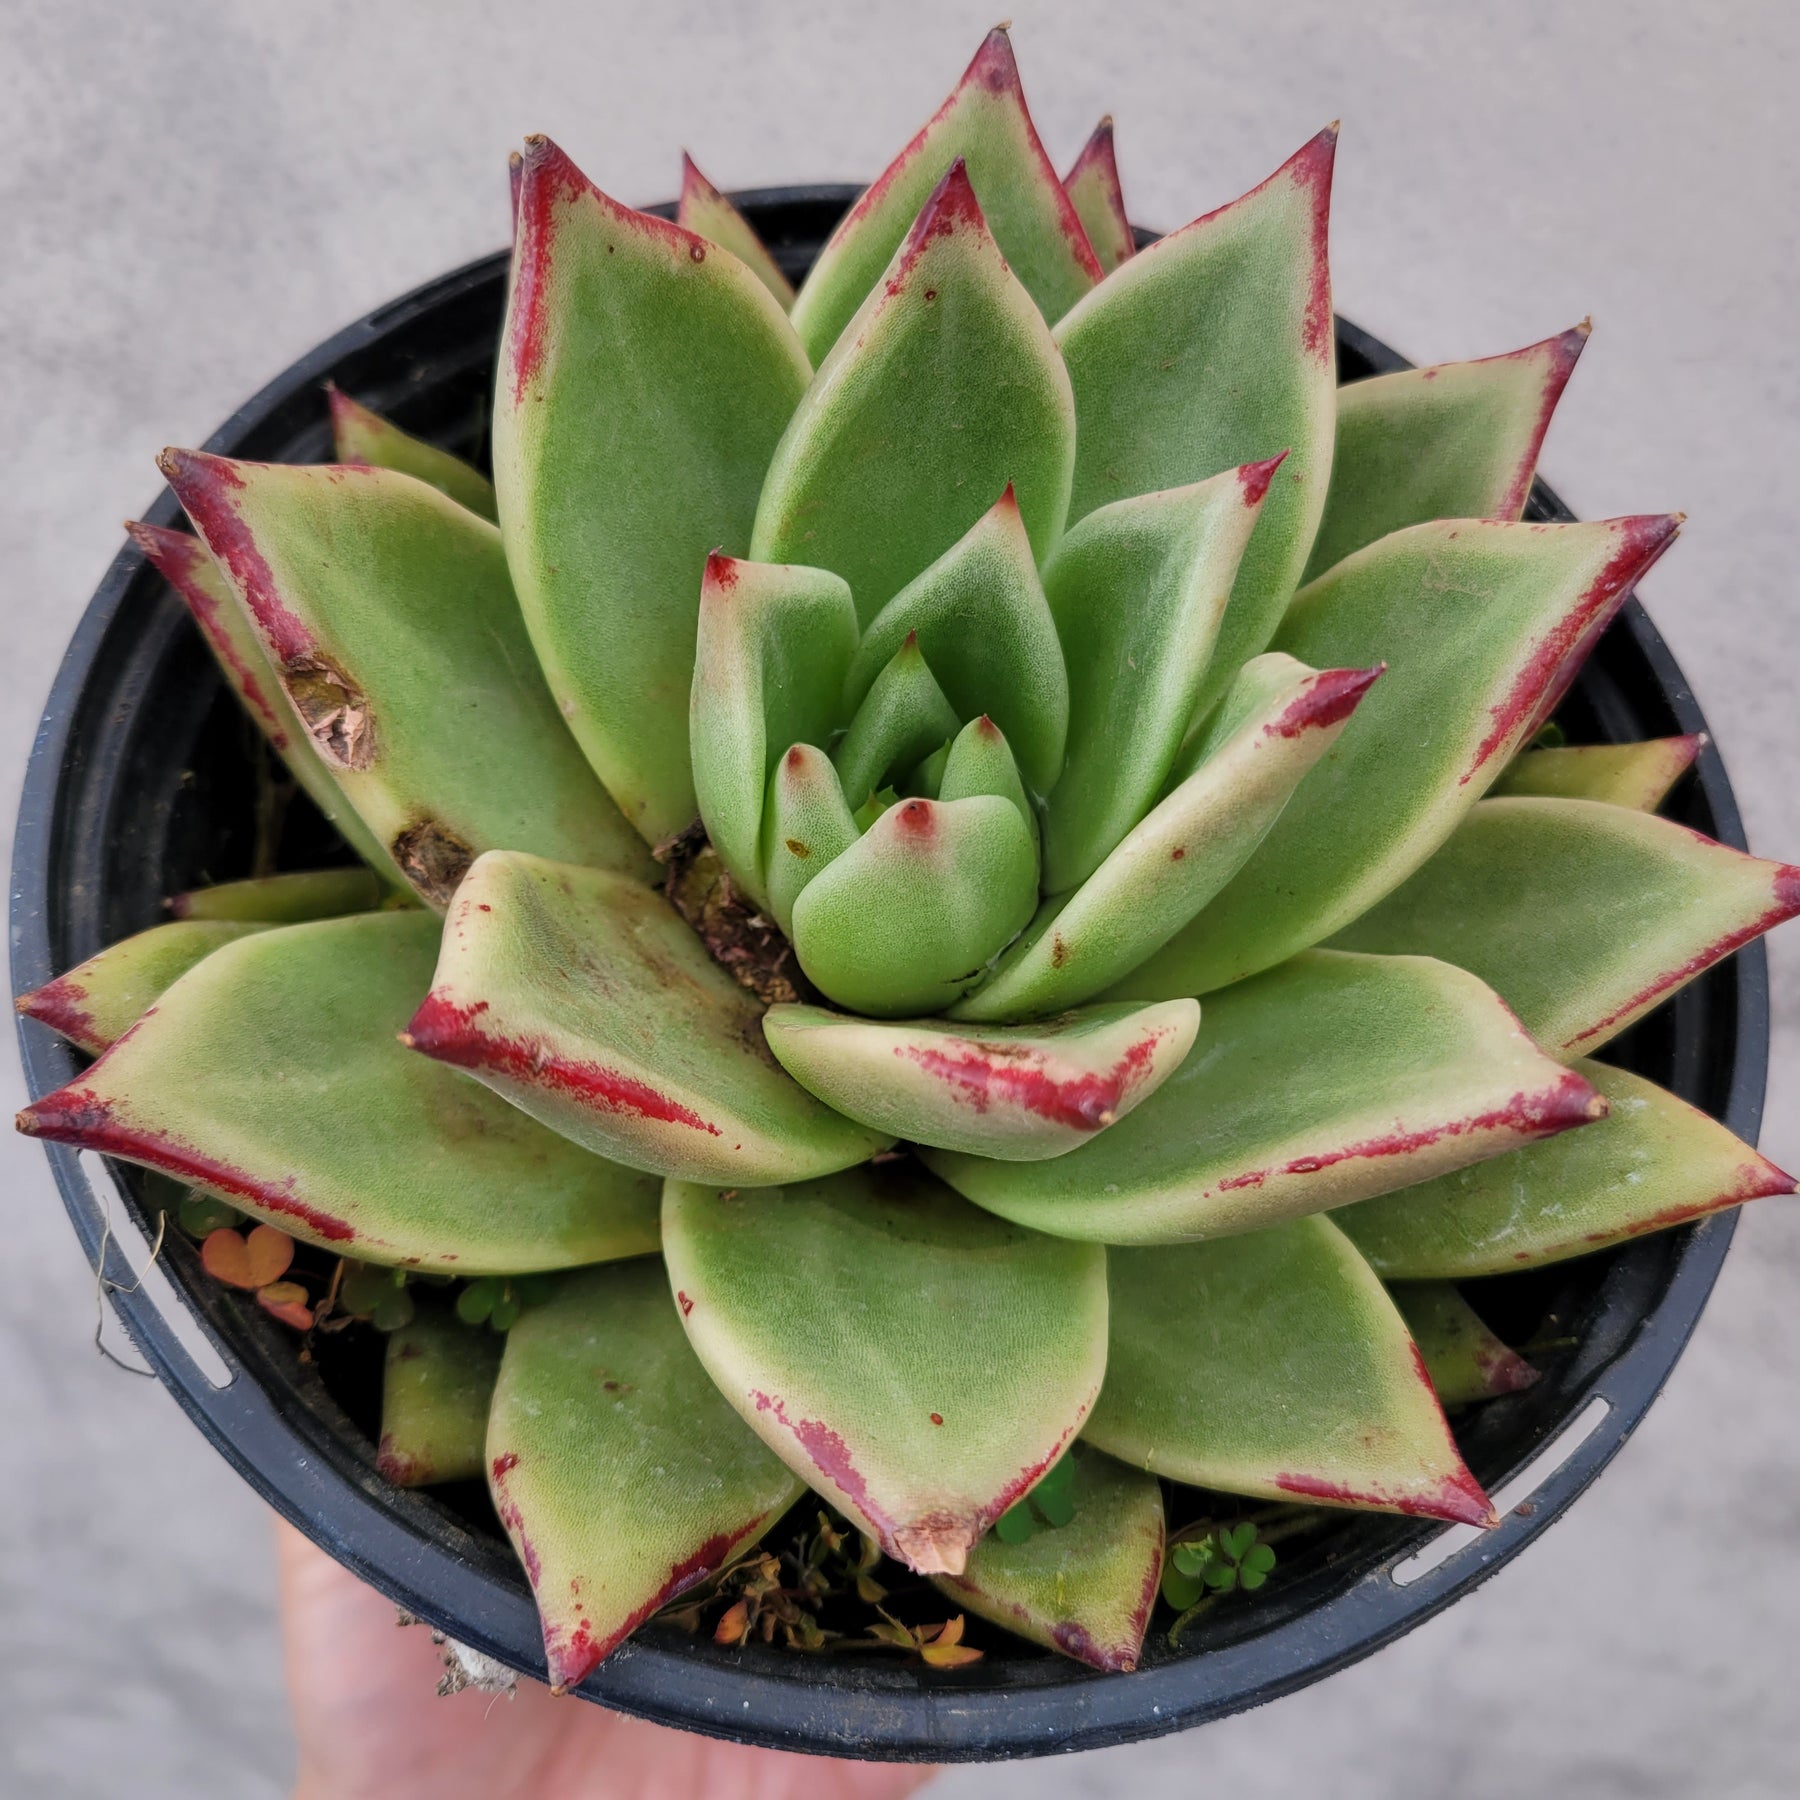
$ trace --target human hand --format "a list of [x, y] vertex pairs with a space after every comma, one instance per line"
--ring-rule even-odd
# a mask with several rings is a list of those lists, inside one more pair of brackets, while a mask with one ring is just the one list
[[725, 1743], [615, 1714], [522, 1677], [511, 1699], [470, 1689], [439, 1699], [440, 1655], [423, 1628], [396, 1628], [394, 1606], [324, 1554], [288, 1524], [277, 1521], [277, 1553], [286, 1670], [299, 1750], [294, 1800], [391, 1800], [426, 1794], [437, 1800], [681, 1800], [799, 1800], [902, 1800], [936, 1772], [916, 1766], [836, 1761]]

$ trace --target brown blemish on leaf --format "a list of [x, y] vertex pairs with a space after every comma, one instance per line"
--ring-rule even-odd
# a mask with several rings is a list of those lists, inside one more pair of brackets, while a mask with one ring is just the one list
[[375, 752], [374, 729], [364, 694], [339, 667], [314, 651], [290, 659], [282, 667], [280, 680], [322, 758], [332, 767], [349, 770], [363, 770], [371, 766]]
[[416, 890], [432, 905], [446, 907], [475, 858], [470, 846], [434, 820], [424, 820], [404, 830], [390, 846], [395, 862]]
[[[698, 820], [684, 832], [658, 846], [652, 854], [666, 867], [665, 893], [672, 907], [695, 932], [715, 962], [767, 1006], [814, 998], [800, 971], [791, 947], [774, 922], [738, 896], [729, 875]], [[798, 856], [807, 854], [805, 847], [789, 844]]]

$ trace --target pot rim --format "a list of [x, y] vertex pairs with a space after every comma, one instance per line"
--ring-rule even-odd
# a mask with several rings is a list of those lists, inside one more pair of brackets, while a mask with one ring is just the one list
[[[1472, 1590], [1518, 1554], [1600, 1474], [1655, 1399], [1694, 1329], [1734, 1232], [1735, 1211], [1668, 1233], [1667, 1265], [1625, 1341], [1598, 1362], [1569, 1411], [1497, 1484], [1511, 1488], [1545, 1445], [1606, 1406], [1596, 1426], [1493, 1532], [1376, 1520], [1378, 1551], [1347, 1584], [1337, 1575], [1299, 1615], [1257, 1631], [1253, 1616], [1234, 1642], [1111, 1676], [1051, 1657], [1040, 1680], [986, 1687], [971, 1672], [884, 1668], [628, 1640], [577, 1691], [612, 1708], [701, 1733], [783, 1749], [886, 1760], [951, 1761], [1006, 1758], [1113, 1745], [1190, 1727], [1281, 1696], [1367, 1656]], [[356, 1447], [332, 1435], [315, 1415], [282, 1406], [273, 1358], [229, 1343], [191, 1306], [189, 1316], [234, 1378], [216, 1387], [186, 1349], [107, 1226], [109, 1198], [72, 1148], [46, 1143], [51, 1169], [90, 1265], [99, 1264], [124, 1332], [202, 1433], [269, 1504], [339, 1561], [406, 1610], [525, 1673], [544, 1676], [536, 1611], [510, 1560], [432, 1501], [388, 1486]], [[73, 739], [105, 644], [136, 628], [124, 605], [146, 563], [129, 543], [113, 561], [71, 639], [36, 734], [17, 818], [11, 911], [14, 992], [31, 990], [57, 974], [58, 889], [79, 750]], [[206, 440], [205, 449], [228, 454], [343, 363], [430, 313], [505, 278], [502, 252], [425, 283], [329, 338], [264, 387]], [[1769, 1043], [1767, 956], [1759, 940], [1706, 978], [1728, 986], [1732, 1055], [1724, 1123], [1752, 1143], [1760, 1123]], [[1707, 730], [1684, 676], [1635, 598], [1615, 623], [1684, 733]], [[73, 1078], [85, 1060], [36, 1021], [19, 1019], [21, 1058], [33, 1098]], [[1709, 735], [1696, 774], [1715, 837], [1748, 848], [1723, 762]], [[861, 190], [836, 184], [756, 190], [733, 196], [750, 215], [845, 206]], [[1379, 371], [1409, 366], [1388, 347], [1340, 319], [1339, 343]], [[1394, 1572], [1448, 1536], [1460, 1546], [1402, 1586]], [[1572, 517], [1540, 483], [1531, 517]], [[180, 512], [165, 488], [144, 517], [174, 525]], [[776, 241], [784, 262], [806, 260]], [[109, 1169], [123, 1204], [131, 1194]]]

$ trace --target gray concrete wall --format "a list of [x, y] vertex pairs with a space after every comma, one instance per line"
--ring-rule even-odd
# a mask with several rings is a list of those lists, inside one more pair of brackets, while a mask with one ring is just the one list
[[[936, 103], [990, 22], [989, 0], [870, 5], [413, 0], [0, 2], [7, 99], [0, 111], [0, 607], [0, 831], [57, 658], [129, 515], [153, 495], [158, 446], [199, 440], [249, 392], [341, 322], [504, 239], [506, 147], [546, 128], [616, 194], [646, 202], [672, 193], [683, 143], [724, 186], [872, 174]], [[1040, 1], [1017, 15], [1015, 37], [1044, 137], [1060, 160], [1112, 109], [1133, 212], [1166, 227], [1237, 194], [1330, 117], [1345, 119], [1333, 244], [1339, 307], [1421, 361], [1503, 351], [1594, 313], [1596, 334], [1548, 443], [1546, 473], [1584, 515], [1684, 507], [1692, 522], [1643, 593], [1715, 723], [1758, 847], [1800, 857], [1795, 472], [1800, 460], [1800, 355], [1795, 332], [1798, 25], [1782, 0], [1437, 6], [1421, 0], [1226, 5]], [[1800, 1616], [1800, 1448], [1795, 1429], [1800, 1210], [1772, 1201], [1747, 1217], [1704, 1327], [1661, 1404], [1600, 1485], [1528, 1557], [1431, 1627], [1322, 1687], [1196, 1736], [1039, 1767], [947, 1776], [941, 1796], [1186, 1795], [1487, 1800], [1545, 1790], [1596, 1800], [1739, 1800], [1793, 1793], [1793, 1621]], [[0, 1791], [37, 1796], [277, 1795], [291, 1770], [262, 1511], [153, 1385], [121, 1375], [91, 1354], [92, 1290], [37, 1151], [7, 1135], [0, 1319]], [[1800, 1164], [1800, 939], [1776, 940], [1777, 1060], [1765, 1149]]]

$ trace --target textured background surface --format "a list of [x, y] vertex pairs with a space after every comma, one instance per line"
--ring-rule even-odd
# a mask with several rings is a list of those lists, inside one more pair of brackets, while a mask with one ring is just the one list
[[[0, 382], [8, 457], [0, 521], [6, 655], [0, 663], [0, 829], [8, 829], [34, 721], [75, 618], [117, 545], [116, 522], [148, 502], [160, 444], [199, 441], [247, 393], [345, 320], [504, 239], [504, 150], [527, 130], [548, 129], [613, 193], [644, 202], [672, 194], [683, 142], [725, 187], [871, 175], [935, 105], [992, 19], [987, 0], [850, 8], [735, 0], [404, 3], [2, 0], [9, 103], [0, 116]], [[1800, 356], [1792, 326], [1800, 143], [1791, 129], [1800, 15], [1778, 0], [1693, 6], [1643, 0], [1474, 7], [1323, 0], [1247, 8], [1042, 0], [1017, 15], [1015, 38], [1043, 136], [1060, 164], [1110, 107], [1135, 216], [1170, 227], [1252, 185], [1327, 118], [1345, 118], [1333, 243], [1339, 307], [1420, 361], [1504, 351], [1594, 313], [1597, 331], [1549, 442], [1546, 473], [1583, 515], [1685, 507], [1691, 525], [1644, 593], [1716, 725], [1758, 848], [1800, 856], [1800, 761], [1792, 726], [1800, 646], [1792, 472], [1800, 461]], [[1056, 1764], [952, 1774], [932, 1792], [949, 1797], [1227, 1794], [1481, 1800], [1544, 1788], [1589, 1799], [1792, 1794], [1792, 1626], [1800, 1611], [1800, 1450], [1792, 1404], [1800, 1352], [1800, 1208], [1776, 1201], [1747, 1218], [1699, 1339], [1646, 1426], [1572, 1516], [1481, 1593], [1370, 1663], [1270, 1709], [1183, 1739]], [[104, 1366], [90, 1352], [91, 1289], [39, 1153], [7, 1135], [0, 1428], [12, 1473], [0, 1492], [0, 1790], [37, 1796], [277, 1795], [290, 1769], [262, 1511], [156, 1388]], [[1779, 1034], [1765, 1150], [1791, 1168], [1800, 1160], [1800, 938], [1775, 940]]]

